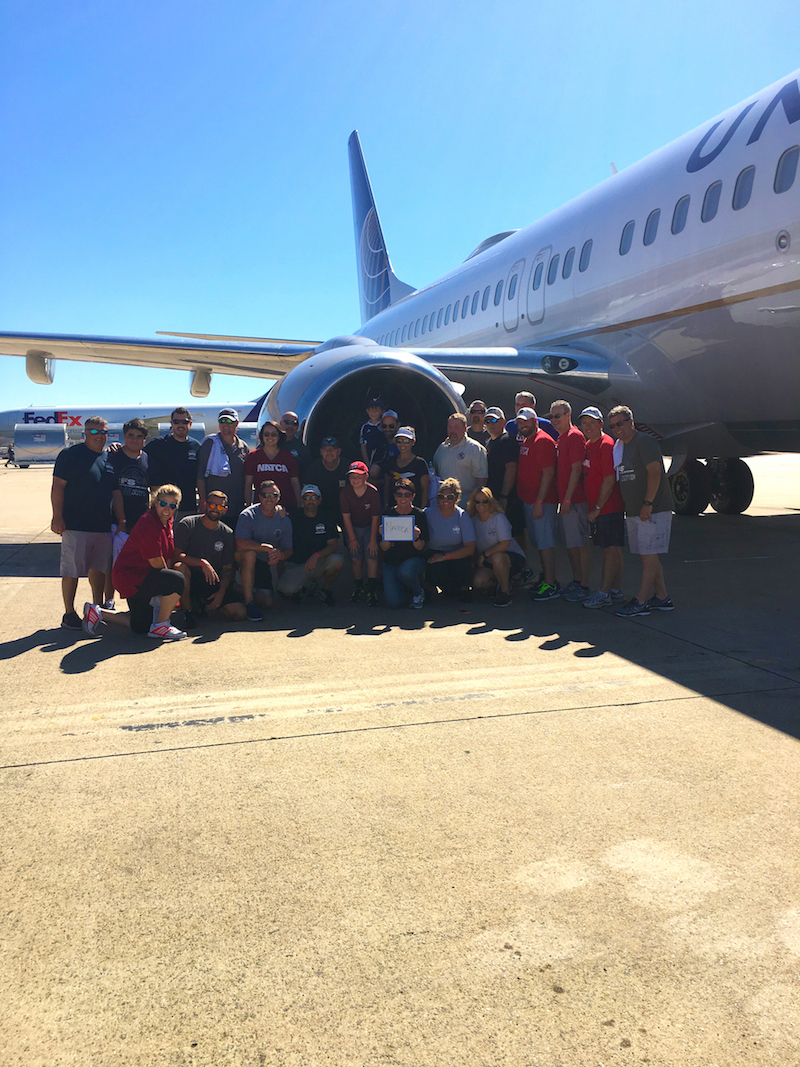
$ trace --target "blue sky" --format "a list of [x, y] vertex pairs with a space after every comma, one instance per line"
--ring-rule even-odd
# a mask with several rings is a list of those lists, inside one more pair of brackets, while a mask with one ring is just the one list
[[[164, 330], [318, 339], [356, 330], [359, 322], [346, 146], [350, 130], [358, 127], [395, 271], [404, 281], [421, 286], [452, 267], [489, 234], [528, 223], [609, 176], [611, 161], [623, 168], [798, 67], [800, 29], [796, 4], [777, 0], [670, 0], [559, 3], [392, 0], [329, 3], [190, 0], [6, 0], [0, 9], [0, 136], [5, 155], [0, 182], [0, 329], [147, 337]], [[33, 386], [20, 359], [0, 358], [0, 406], [183, 401], [189, 397], [187, 374], [59, 362], [52, 387]], [[211, 399], [241, 401], [264, 391], [260, 381], [217, 375]]]

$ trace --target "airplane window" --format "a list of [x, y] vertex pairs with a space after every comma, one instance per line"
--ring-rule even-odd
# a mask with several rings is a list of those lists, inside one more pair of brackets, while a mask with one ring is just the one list
[[622, 257], [629, 252], [632, 245], [633, 236], [635, 228], [635, 220], [630, 220], [625, 225], [622, 232], [619, 249], [619, 253]]
[[755, 167], [751, 165], [741, 171], [736, 180], [732, 201], [733, 210], [739, 210], [745, 207], [749, 202], [752, 192], [755, 171]]
[[675, 206], [672, 220], [671, 229], [672, 234], [676, 235], [684, 230], [687, 221], [690, 202], [690, 195], [685, 195], [679, 199]]
[[454, 323], [457, 319], [460, 305], [460, 301], [457, 300], [453, 307], [453, 312], [452, 319]]
[[533, 276], [532, 289], [537, 291], [541, 284], [544, 265], [541, 261], [537, 266]]
[[557, 277], [560, 258], [559, 254], [555, 254], [551, 259], [548, 271], [547, 281], [549, 285], [552, 285], [555, 281]]
[[504, 282], [502, 278], [497, 284], [495, 291], [494, 298], [494, 305], [498, 306], [502, 298], [502, 294]]
[[593, 243], [593, 239], [589, 239], [583, 244], [579, 262], [579, 272], [585, 272], [589, 265]]
[[481, 307], [482, 311], [486, 311], [489, 301], [491, 289], [491, 286], [487, 286], [484, 291], [481, 303]]
[[427, 325], [428, 317], [429, 316], [425, 315], [422, 321], [422, 334], [425, 335], [427, 329]]
[[406, 326], [404, 325], [402, 329], [402, 335], [400, 341], [401, 346], [405, 342], [406, 336]]
[[480, 291], [476, 291], [473, 296], [471, 308], [471, 313], [474, 315], [477, 311], [480, 295]]
[[437, 318], [437, 329], [442, 327], [442, 323], [444, 309], [440, 308]]
[[717, 213], [721, 194], [722, 184], [720, 180], [711, 184], [706, 191], [701, 211], [701, 221], [706, 223], [714, 219]]
[[646, 221], [643, 236], [643, 244], [647, 246], [651, 245], [655, 240], [657, 234], [660, 217], [660, 209], [654, 209], [649, 215]]
[[774, 182], [774, 193], [782, 193], [788, 191], [793, 185], [796, 175], [800, 153], [800, 146], [793, 146], [784, 152], [778, 162]]
[[516, 290], [518, 276], [514, 275], [509, 282], [509, 286], [507, 296], [507, 300], [512, 300], [515, 294]]
[[468, 313], [469, 309], [469, 296], [467, 295], [462, 302], [462, 307], [461, 318], [464, 319]]
[[418, 319], [417, 318], [414, 330], [414, 335], [416, 338], [419, 334], [420, 326], [420, 320]]
[[565, 255], [563, 268], [562, 271], [562, 279], [568, 279], [572, 271], [575, 253], [575, 247], [571, 247]]

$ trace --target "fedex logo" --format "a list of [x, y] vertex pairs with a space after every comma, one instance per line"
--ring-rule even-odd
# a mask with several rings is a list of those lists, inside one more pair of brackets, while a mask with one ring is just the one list
[[65, 411], [55, 411], [50, 415], [40, 415], [32, 411], [27, 411], [23, 413], [23, 423], [30, 424], [50, 423], [51, 424], [65, 424], [71, 427], [81, 427], [81, 415], [71, 415]]

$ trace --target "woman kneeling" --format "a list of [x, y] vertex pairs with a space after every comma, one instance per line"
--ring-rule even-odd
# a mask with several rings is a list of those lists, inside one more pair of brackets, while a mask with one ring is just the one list
[[511, 605], [510, 579], [525, 568], [525, 555], [512, 535], [510, 523], [503, 511], [502, 507], [489, 489], [484, 487], [473, 491], [467, 506], [467, 512], [472, 517], [477, 551], [473, 579], [474, 589], [485, 588], [497, 581], [497, 595], [493, 605], [500, 607]]

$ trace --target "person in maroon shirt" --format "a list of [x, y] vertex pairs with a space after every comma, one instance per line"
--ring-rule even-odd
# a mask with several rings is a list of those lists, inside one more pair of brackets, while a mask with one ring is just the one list
[[586, 439], [581, 431], [571, 423], [571, 405], [566, 400], [556, 400], [551, 406], [549, 416], [558, 433], [557, 446], [558, 457], [557, 470], [557, 488], [559, 504], [559, 520], [572, 571], [573, 579], [561, 595], [570, 602], [582, 602], [590, 596], [589, 579], [591, 559], [589, 521], [584, 484], [584, 464], [586, 456]]
[[284, 448], [285, 435], [276, 423], [269, 421], [263, 424], [259, 432], [260, 447], [249, 453], [244, 462], [244, 487], [245, 507], [250, 507], [253, 503], [253, 489], [267, 479], [274, 481], [279, 489], [283, 506], [288, 510], [292, 510], [300, 504], [299, 468], [294, 456]]
[[616, 477], [613, 458], [614, 440], [602, 430], [603, 416], [597, 407], [588, 407], [581, 412], [580, 425], [587, 440], [585, 486], [587, 498], [588, 518], [591, 525], [593, 543], [603, 549], [603, 567], [600, 589], [584, 601], [584, 608], [597, 609], [625, 600], [621, 590], [624, 538], [624, 505]]
[[533, 408], [522, 408], [517, 414], [516, 422], [521, 436], [517, 475], [517, 493], [523, 503], [526, 529], [531, 547], [535, 545], [539, 553], [543, 576], [542, 580], [532, 592], [532, 599], [544, 601], [558, 598], [561, 594], [555, 575], [555, 532], [557, 501], [556, 475], [557, 454], [555, 442], [548, 434], [538, 428], [537, 416]]
[[376, 487], [368, 483], [369, 469], [365, 463], [358, 461], [351, 464], [348, 473], [348, 484], [340, 494], [340, 501], [344, 531], [348, 544], [355, 583], [350, 602], [356, 602], [362, 598], [364, 592], [363, 581], [363, 560], [367, 562], [367, 583], [366, 598], [369, 606], [378, 606], [376, 583], [378, 568], [378, 527], [382, 512], [380, 495]]
[[104, 610], [97, 604], [85, 604], [83, 629], [92, 636], [99, 636], [107, 622], [125, 625], [135, 632], [159, 640], [177, 640], [187, 637], [186, 633], [170, 624], [170, 615], [177, 605], [184, 590], [185, 576], [170, 566], [175, 553], [173, 537], [173, 518], [181, 499], [181, 490], [173, 484], [164, 484], [154, 491], [150, 508], [134, 525], [114, 564], [112, 572], [114, 585], [122, 597], [128, 600], [129, 613]]

